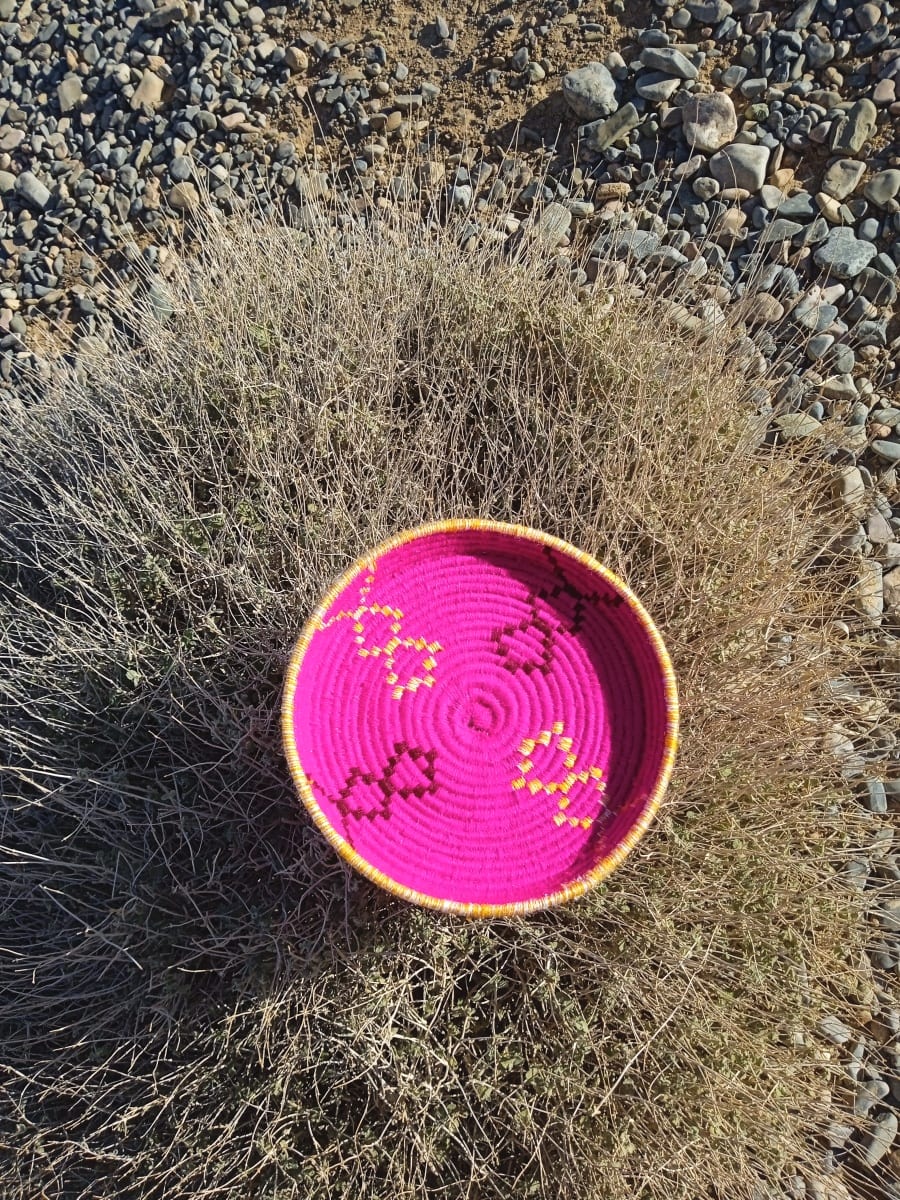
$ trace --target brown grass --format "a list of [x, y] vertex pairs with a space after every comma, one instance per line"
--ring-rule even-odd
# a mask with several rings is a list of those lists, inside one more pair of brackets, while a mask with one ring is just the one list
[[[832, 619], [846, 609], [839, 570], [820, 553], [828, 479], [814, 456], [762, 450], [749, 428], [733, 330], [704, 341], [666, 325], [660, 300], [604, 279], [581, 299], [541, 251], [510, 259], [494, 241], [463, 253], [454, 223], [427, 233], [410, 213], [383, 222], [318, 219], [316, 236], [240, 219], [228, 231], [208, 213], [199, 259], [187, 259], [170, 281], [177, 315], [164, 325], [135, 312], [139, 337], [64, 375], [0, 427], [0, 643], [4, 811], [2, 881], [0, 1188], [7, 1197], [376, 1198], [740, 1200], [794, 1170], [816, 1173], [813, 1133], [828, 1117], [837, 1068], [815, 1031], [822, 1011], [851, 1012], [861, 993], [859, 907], [834, 871], [865, 835], [821, 742], [832, 716], [825, 681], [864, 667], [865, 628], [841, 636]], [[573, 541], [625, 576], [661, 627], [675, 659], [683, 705], [683, 747], [663, 814], [624, 867], [582, 902], [526, 919], [471, 923], [407, 907], [347, 871], [300, 811], [278, 743], [278, 694], [290, 644], [324, 586], [364, 548], [405, 526], [452, 515], [522, 521]]]

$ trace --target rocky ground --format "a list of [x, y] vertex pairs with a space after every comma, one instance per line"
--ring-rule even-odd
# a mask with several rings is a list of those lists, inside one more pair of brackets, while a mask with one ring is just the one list
[[[163, 285], [173, 242], [190, 223], [205, 191], [226, 212], [249, 203], [301, 212], [307, 198], [350, 197], [359, 209], [408, 198], [423, 181], [440, 184], [448, 207], [470, 214], [469, 236], [515, 237], [525, 220], [560, 253], [590, 243], [593, 258], [573, 281], [589, 288], [594, 260], [620, 257], [639, 283], [651, 272], [671, 291], [673, 315], [687, 326], [713, 326], [731, 305], [741, 305], [748, 332], [741, 345], [753, 404], [775, 440], [826, 436], [848, 519], [840, 544], [860, 553], [857, 604], [873, 635], [883, 640], [885, 669], [897, 671], [900, 616], [900, 404], [896, 307], [900, 236], [900, 10], [889, 0], [696, 0], [527, 3], [449, 0], [442, 11], [366, 0], [305, 0], [293, 6], [252, 6], [245, 0], [103, 3], [98, 0], [0, 0], [0, 402], [11, 403], [22, 379], [49, 370], [49, 351], [63, 342], [76, 354], [96, 336], [114, 288], [148, 289], [161, 320], [169, 314]], [[850, 863], [850, 883], [872, 895], [876, 987], [862, 1001], [865, 1021], [838, 1012], [824, 1031], [844, 1057], [859, 1130], [835, 1123], [821, 1153], [830, 1192], [797, 1178], [792, 1195], [900, 1197], [900, 851], [894, 841], [900, 786], [845, 729], [834, 728], [835, 750], [871, 818], [872, 840]], [[398, 169], [396, 149], [413, 152], [417, 174]], [[778, 361], [781, 381], [774, 391], [764, 382], [769, 365]], [[875, 757], [899, 761], [885, 733]], [[865, 1169], [845, 1176], [843, 1166], [861, 1154]], [[852, 684], [836, 680], [835, 688], [853, 702]]]

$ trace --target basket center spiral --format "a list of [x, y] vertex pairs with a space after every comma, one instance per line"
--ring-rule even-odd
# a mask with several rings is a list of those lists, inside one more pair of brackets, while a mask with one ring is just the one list
[[633, 825], [655, 784], [667, 737], [666, 695], [656, 650], [637, 614], [609, 579], [548, 543], [499, 532], [496, 527], [435, 531], [398, 543], [352, 572], [311, 623], [292, 699], [292, 733], [301, 770], [326, 831], [399, 887], [458, 903], [503, 904], [533, 900], [565, 888], [614, 851]]

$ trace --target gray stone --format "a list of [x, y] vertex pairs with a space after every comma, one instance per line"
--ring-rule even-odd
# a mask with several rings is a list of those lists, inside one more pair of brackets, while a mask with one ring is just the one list
[[706, 25], [715, 25], [732, 14], [733, 9], [732, 4], [724, 0], [687, 0], [685, 7], [694, 19]]
[[863, 190], [867, 199], [880, 208], [890, 208], [895, 211], [897, 207], [895, 199], [900, 189], [900, 169], [889, 169], [880, 172], [873, 176], [866, 184]]
[[885, 461], [891, 463], [895, 463], [900, 462], [900, 442], [881, 439], [877, 439], [872, 442], [872, 450]]
[[193, 168], [191, 159], [186, 156], [179, 155], [172, 159], [169, 165], [169, 172], [174, 182], [178, 183], [185, 182], [190, 179], [193, 173]]
[[51, 197], [51, 191], [30, 171], [24, 171], [16, 178], [15, 187], [16, 192], [29, 207], [43, 210], [49, 202]]
[[871, 780], [867, 781], [868, 803], [869, 810], [878, 815], [886, 813], [887, 809], [887, 801], [885, 788], [883, 782], [879, 780]]
[[598, 151], [606, 151], [616, 142], [623, 138], [640, 123], [641, 118], [633, 104], [629, 102], [605, 120], [597, 121], [581, 127], [579, 131], [588, 147]]
[[680, 82], [677, 78], [658, 72], [648, 71], [642, 73], [637, 77], [636, 88], [638, 95], [654, 103], [661, 103], [669, 99], [680, 86]]
[[748, 69], [739, 65], [732, 65], [722, 72], [721, 81], [724, 86], [731, 89], [739, 86], [748, 75]]
[[136, 111], [145, 106], [151, 109], [157, 108], [161, 104], [164, 87], [163, 79], [147, 68], [144, 72], [131, 100], [131, 108]]
[[819, 1030], [829, 1041], [836, 1045], [843, 1045], [852, 1037], [852, 1030], [845, 1023], [835, 1016], [829, 1015], [819, 1021]]
[[838, 279], [852, 279], [862, 271], [877, 253], [877, 247], [856, 237], [852, 229], [844, 227], [834, 228], [826, 239], [814, 252], [814, 261], [821, 268]]
[[810, 66], [814, 69], [819, 69], [827, 65], [834, 58], [835, 52], [834, 46], [831, 42], [820, 37], [816, 34], [810, 34], [804, 44], [804, 51]]
[[563, 96], [573, 113], [582, 120], [589, 122], [604, 118], [615, 112], [618, 106], [615, 81], [607, 67], [598, 62], [591, 62], [580, 68], [570, 71], [562, 78], [561, 85]]
[[821, 186], [821, 191], [837, 200], [843, 200], [854, 191], [865, 173], [865, 164], [854, 160], [838, 159], [830, 164], [823, 175]]
[[471, 184], [460, 183], [453, 186], [450, 193], [450, 203], [452, 208], [467, 211], [472, 207], [473, 195]]
[[824, 381], [821, 387], [822, 394], [825, 398], [838, 401], [851, 402], [858, 396], [858, 390], [851, 374], [831, 376]]
[[764, 184], [770, 153], [768, 148], [764, 146], [739, 143], [732, 143], [713, 155], [709, 162], [711, 174], [724, 188], [738, 187], [755, 193]]
[[792, 314], [795, 321], [805, 328], [817, 333], [827, 329], [838, 316], [838, 310], [835, 305], [829, 304], [808, 295], [800, 300], [794, 309]]
[[839, 1149], [843, 1147], [853, 1134], [853, 1127], [837, 1122], [832, 1122], [827, 1127], [825, 1133], [825, 1138], [828, 1146], [832, 1149]]
[[628, 230], [621, 232], [602, 235], [594, 244], [592, 252], [600, 257], [614, 256], [619, 259], [631, 258], [639, 262], [656, 252], [661, 244], [659, 235], [645, 230]]
[[888, 520], [876, 508], [869, 516], [866, 524], [867, 538], [874, 545], [886, 545], [894, 539], [894, 532]]
[[880, 623], [883, 613], [883, 569], [881, 563], [871, 559], [862, 559], [857, 566], [857, 600], [859, 611], [869, 620], [875, 623]]
[[863, 481], [863, 476], [858, 467], [843, 467], [836, 480], [841, 500], [846, 504], [848, 509], [858, 509], [865, 498], [865, 485]]
[[898, 1118], [895, 1112], [885, 1111], [876, 1118], [873, 1129], [866, 1139], [864, 1157], [865, 1163], [871, 1167], [876, 1165], [887, 1154], [894, 1142], [898, 1129]]
[[831, 149], [838, 153], [859, 154], [875, 129], [877, 114], [877, 109], [870, 99], [864, 98], [853, 104], [843, 117], [835, 121], [831, 138]]
[[167, 197], [169, 204], [174, 208], [181, 211], [192, 211], [200, 204], [200, 195], [195, 185], [190, 182], [178, 182], [169, 191]]
[[642, 50], [641, 60], [646, 67], [685, 80], [695, 80], [698, 75], [698, 68], [680, 51], [676, 48], [671, 46], [663, 47], [647, 47]]
[[900, 897], [886, 898], [881, 902], [878, 914], [878, 918], [882, 926], [889, 931], [895, 933], [900, 933]]
[[58, 86], [56, 91], [60, 112], [65, 114], [76, 108], [81, 102], [83, 98], [83, 90], [81, 80], [77, 75], [72, 74], [65, 77]]
[[706, 201], [711, 199], [720, 192], [721, 186], [717, 181], [708, 176], [699, 176], [692, 181], [691, 186], [693, 192], [701, 201]]
[[855, 281], [855, 287], [859, 293], [877, 305], [893, 305], [897, 297], [897, 286], [892, 278], [882, 274], [871, 266], [863, 270]]
[[851, 858], [846, 861], [844, 869], [849, 885], [859, 891], [863, 891], [867, 883], [870, 871], [869, 863], [865, 859], [859, 858]]
[[0, 126], [0, 151], [11, 152], [17, 149], [25, 139], [26, 134], [24, 130], [8, 128]]
[[882, 320], [861, 320], [854, 330], [854, 336], [857, 342], [861, 347], [871, 345], [885, 346], [887, 344], [886, 319]]
[[747, 304], [745, 315], [748, 322], [752, 324], [762, 323], [766, 324], [776, 322], [782, 318], [785, 311], [784, 306], [775, 296], [765, 292], [761, 292], [753, 296]]
[[532, 227], [532, 237], [551, 246], [557, 245], [561, 239], [567, 236], [572, 224], [572, 213], [560, 203], [555, 202], [550, 204], [542, 211]]
[[759, 245], [765, 245], [787, 241], [803, 231], [804, 226], [796, 222], [778, 217], [765, 226], [759, 238]]
[[775, 422], [784, 440], [795, 440], [817, 435], [821, 432], [822, 427], [821, 422], [806, 413], [799, 412], [783, 413], [775, 418]]
[[856, 8], [854, 12], [854, 17], [859, 28], [864, 32], [872, 29], [876, 27], [880, 21], [882, 15], [881, 10], [875, 3], [864, 3]]
[[817, 334], [810, 338], [806, 346], [806, 355], [812, 362], [822, 357], [830, 347], [834, 344], [835, 340], [834, 336], [830, 334]]
[[807, 192], [802, 190], [782, 201], [777, 207], [776, 216], [783, 217], [793, 220], [798, 219], [812, 219], [818, 211], [812, 196]]
[[682, 129], [689, 147], [704, 153], [714, 153], [733, 140], [737, 132], [737, 120], [734, 105], [729, 96], [721, 91], [710, 95], [689, 98], [682, 108]]
[[156, 278], [151, 280], [147, 292], [147, 298], [152, 312], [156, 319], [162, 324], [166, 323], [174, 314], [174, 308], [169, 294], [162, 280]]
[[873, 1105], [884, 1099], [889, 1093], [889, 1086], [881, 1080], [865, 1081], [858, 1085], [854, 1102], [854, 1115], [861, 1118], [867, 1117], [869, 1112]]
[[292, 73], [304, 73], [307, 71], [309, 64], [308, 56], [302, 48], [298, 46], [288, 46], [285, 52], [285, 63]]
[[658, 268], [664, 270], [670, 270], [688, 265], [690, 260], [672, 246], [662, 246], [656, 251], [649, 255], [645, 261], [648, 268]]
[[11, 172], [4, 170], [0, 170], [0, 195], [3, 195], [14, 190], [16, 182], [16, 176]]
[[165, 28], [170, 25], [183, 21], [187, 15], [187, 8], [180, 1], [159, 8], [144, 18], [143, 23], [145, 28], [153, 30]]
[[773, 185], [765, 184], [759, 191], [760, 204], [769, 212], [776, 210], [785, 200], [785, 193], [779, 188]]

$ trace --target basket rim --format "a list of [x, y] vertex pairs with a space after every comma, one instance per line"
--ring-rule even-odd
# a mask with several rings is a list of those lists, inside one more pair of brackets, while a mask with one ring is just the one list
[[[589, 891], [616, 869], [639, 841], [653, 821], [670, 780], [677, 751], [680, 709], [676, 681], [670, 655], [652, 618], [624, 581], [592, 556], [564, 540], [533, 527], [483, 518], [437, 520], [400, 531], [359, 556], [331, 585], [309, 617], [291, 651], [282, 694], [281, 725], [283, 746], [295, 787], [318, 828], [343, 859], [371, 881], [396, 896], [424, 907], [474, 918], [519, 916], [560, 905]], [[492, 532], [544, 544], [570, 557], [601, 577], [623, 596], [649, 638], [663, 676], [666, 710], [666, 732], [659, 768], [653, 784], [632, 827], [622, 840], [585, 874], [552, 893], [522, 901], [502, 903], [463, 902], [422, 893], [395, 880], [357, 852], [333, 824], [317, 802], [299, 757], [294, 736], [294, 704], [298, 680], [306, 650], [333, 602], [361, 571], [374, 568], [375, 562], [385, 554], [412, 541], [439, 533], [465, 532], [472, 530]]]

